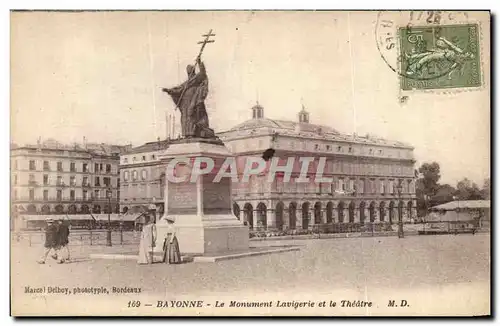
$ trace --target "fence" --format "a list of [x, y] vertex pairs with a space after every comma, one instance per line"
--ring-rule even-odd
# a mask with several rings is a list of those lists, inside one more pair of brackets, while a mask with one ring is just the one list
[[[83, 245], [98, 246], [105, 246], [107, 243], [107, 230], [70, 230], [69, 243], [73, 246]], [[35, 232], [12, 232], [12, 244], [20, 243], [30, 246], [43, 246], [45, 239], [45, 232], [33, 231]], [[140, 232], [136, 231], [122, 231], [111, 231], [111, 239], [112, 245], [125, 245], [138, 244], [140, 240]]]

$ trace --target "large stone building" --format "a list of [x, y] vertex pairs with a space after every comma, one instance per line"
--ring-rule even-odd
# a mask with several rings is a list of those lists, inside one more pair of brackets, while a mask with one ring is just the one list
[[11, 202], [14, 215], [20, 214], [77, 214], [115, 212], [119, 211], [119, 156], [127, 148], [123, 146], [101, 144], [65, 145], [50, 139], [44, 142], [39, 141], [37, 145], [15, 146], [11, 147]]
[[267, 149], [274, 149], [274, 157], [279, 157], [284, 165], [289, 157], [294, 157], [297, 165], [299, 156], [316, 157], [309, 173], [313, 173], [320, 157], [326, 157], [324, 176], [334, 178], [332, 183], [314, 183], [314, 176], [309, 183], [295, 183], [301, 167], [295, 165], [290, 182], [284, 184], [282, 176], [269, 183], [265, 174], [252, 176], [248, 183], [233, 183], [233, 208], [235, 215], [247, 222], [251, 228], [284, 229], [309, 229], [314, 225], [330, 223], [336, 224], [349, 223], [384, 222], [397, 223], [401, 211], [403, 221], [407, 221], [416, 215], [415, 177], [413, 147], [397, 142], [373, 137], [342, 134], [328, 126], [309, 123], [309, 115], [304, 108], [299, 113], [297, 122], [270, 119], [264, 117], [264, 108], [258, 104], [252, 108], [253, 117], [227, 131], [218, 134], [232, 152], [241, 160], [249, 156], [261, 157]]
[[161, 140], [163, 141], [150, 142], [140, 146], [133, 148], [120, 156], [120, 175], [121, 179], [120, 188], [120, 204], [122, 213], [141, 213], [148, 210], [151, 204], [155, 204], [159, 213], [163, 212], [165, 176], [165, 172], [160, 163], [159, 154], [167, 148], [169, 140]]

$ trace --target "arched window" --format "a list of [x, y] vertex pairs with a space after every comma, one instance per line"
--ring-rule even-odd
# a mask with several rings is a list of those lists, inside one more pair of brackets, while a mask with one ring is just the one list
[[141, 172], [141, 176], [142, 180], [146, 180], [147, 176], [147, 172], [144, 168]]
[[138, 173], [135, 169], [132, 173], [132, 180], [137, 180], [138, 176]]
[[129, 171], [124, 171], [124, 180], [127, 181], [129, 180]]

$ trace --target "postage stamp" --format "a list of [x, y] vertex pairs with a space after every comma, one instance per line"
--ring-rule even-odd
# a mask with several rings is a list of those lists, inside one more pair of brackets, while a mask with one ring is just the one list
[[401, 86], [402, 90], [421, 89], [433, 89], [473, 87], [481, 86], [481, 74], [479, 49], [478, 24], [468, 24], [466, 25], [429, 26], [416, 27], [412, 26], [399, 28], [401, 55]]

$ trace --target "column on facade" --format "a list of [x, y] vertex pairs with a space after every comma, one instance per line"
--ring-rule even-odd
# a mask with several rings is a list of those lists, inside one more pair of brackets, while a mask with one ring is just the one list
[[276, 220], [276, 210], [272, 208], [268, 208], [266, 214], [266, 224], [267, 222], [266, 228], [267, 230], [271, 230], [276, 229], [277, 225]]
[[359, 204], [356, 204], [354, 212], [355, 212], [354, 222], [356, 223], [360, 223], [360, 213]]
[[284, 204], [283, 215], [283, 230], [289, 229], [290, 227], [290, 221], [289, 206], [288, 206]]

